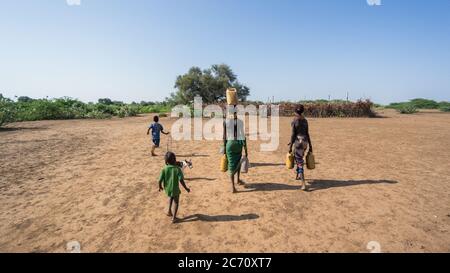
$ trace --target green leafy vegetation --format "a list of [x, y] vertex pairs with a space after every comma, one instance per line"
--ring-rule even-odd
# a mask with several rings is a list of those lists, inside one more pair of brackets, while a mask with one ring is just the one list
[[450, 112], [450, 102], [440, 102], [439, 105], [439, 110], [445, 112]]
[[3, 97], [2, 93], [1, 95], [0, 93], [0, 126], [9, 122], [15, 121], [14, 120], [15, 115], [15, 111], [14, 102], [13, 101], [7, 98]]
[[27, 97], [18, 97], [16, 101], [3, 97], [0, 93], [0, 126], [12, 122], [47, 120], [74, 119], [101, 119], [110, 118], [115, 116], [121, 118], [135, 116], [142, 113], [161, 113], [170, 112], [170, 106], [165, 103], [160, 103], [146, 102], [126, 104], [119, 101], [113, 101], [107, 98], [99, 99], [97, 103], [85, 103], [78, 100], [66, 97], [54, 99], [34, 99]]
[[431, 100], [420, 98], [416, 98], [418, 99], [414, 99], [407, 102], [402, 102], [392, 103], [385, 107], [388, 108], [395, 109], [399, 112], [403, 114], [410, 114], [415, 113], [420, 109], [438, 109], [444, 112], [449, 112], [450, 104], [450, 102], [437, 102], [433, 100]]
[[238, 81], [237, 76], [227, 64], [220, 64], [218, 65], [213, 65], [209, 68], [203, 70], [198, 67], [192, 67], [186, 74], [178, 76], [175, 83], [175, 88], [177, 88], [177, 92], [171, 94], [170, 98], [167, 99], [169, 103], [174, 105], [179, 104], [191, 104], [196, 96], [202, 97], [204, 103], [210, 104], [224, 102], [226, 95], [225, 90], [231, 87], [236, 88], [238, 97], [240, 101], [245, 102], [250, 93], [250, 89]]
[[398, 109], [396, 110], [402, 114], [413, 114], [418, 112], [417, 108], [413, 105], [407, 105], [409, 104], [405, 105], [404, 105], [398, 108]]

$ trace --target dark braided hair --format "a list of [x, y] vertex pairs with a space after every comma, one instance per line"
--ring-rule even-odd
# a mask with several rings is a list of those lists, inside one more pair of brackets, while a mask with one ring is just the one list
[[301, 115], [304, 113], [304, 109], [305, 111], [304, 105], [300, 104], [295, 110], [295, 113], [300, 116]]
[[176, 155], [172, 152], [167, 152], [165, 156], [165, 161], [166, 165], [176, 165], [177, 163], [176, 159]]

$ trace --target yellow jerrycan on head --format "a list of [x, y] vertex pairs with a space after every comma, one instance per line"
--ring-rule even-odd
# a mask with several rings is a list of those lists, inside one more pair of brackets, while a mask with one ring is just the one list
[[228, 105], [237, 105], [238, 103], [238, 99], [237, 92], [236, 88], [228, 88], [226, 92], [227, 102]]
[[292, 153], [288, 153], [286, 156], [286, 162], [285, 160], [286, 166], [286, 168], [289, 169], [293, 169], [294, 167], [294, 155]]
[[220, 166], [220, 171], [223, 172], [227, 172], [228, 170], [228, 163], [227, 156], [228, 155], [224, 154], [221, 159]]

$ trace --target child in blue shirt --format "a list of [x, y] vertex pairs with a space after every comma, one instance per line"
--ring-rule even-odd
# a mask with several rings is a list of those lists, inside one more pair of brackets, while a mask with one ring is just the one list
[[165, 132], [162, 125], [159, 122], [159, 118], [158, 116], [154, 116], [153, 121], [154, 119], [154, 123], [151, 124], [148, 129], [147, 134], [148, 136], [150, 132], [151, 129], [152, 133], [152, 140], [153, 144], [152, 148], [151, 153], [152, 156], [156, 156], [155, 151], [155, 149], [159, 147], [160, 145], [160, 133], [167, 135], [169, 134], [169, 132]]

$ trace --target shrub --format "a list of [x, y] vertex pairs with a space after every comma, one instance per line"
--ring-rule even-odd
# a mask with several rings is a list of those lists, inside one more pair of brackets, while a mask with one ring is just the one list
[[439, 107], [438, 107], [440, 111], [446, 112], [450, 112], [450, 102], [440, 102], [439, 105]]
[[436, 109], [440, 108], [440, 103], [437, 102], [433, 100], [419, 98], [411, 100], [408, 102], [406, 102], [392, 103], [387, 106], [387, 108], [391, 108], [393, 109], [400, 110], [406, 107], [413, 107], [417, 109]]
[[413, 114], [418, 112], [417, 108], [412, 105], [407, 105], [400, 107], [397, 111], [402, 114]]
[[121, 107], [116, 110], [116, 115], [121, 118], [135, 116], [137, 115], [138, 111], [136, 107], [126, 105]]
[[386, 106], [386, 108], [395, 109], [397, 110], [408, 105], [410, 103], [406, 102], [401, 102], [399, 103], [392, 103]]
[[34, 100], [30, 102], [17, 102], [17, 121], [28, 121], [43, 120], [58, 119], [62, 119], [62, 112], [60, 107], [51, 101], [44, 99], [40, 99], [38, 100]]
[[426, 99], [418, 98], [410, 101], [410, 102], [415, 108], [420, 109], [435, 109], [439, 108], [439, 104], [435, 101]]
[[439, 109], [440, 111], [449, 112], [450, 106], [450, 102], [446, 102], [444, 101], [439, 103], [433, 100], [424, 99], [418, 98], [419, 99], [414, 99], [408, 102], [392, 103], [387, 106], [387, 108], [396, 109], [398, 112], [406, 114], [416, 113], [418, 108], [419, 109]]
[[148, 105], [140, 106], [138, 110], [138, 112], [142, 114], [145, 113], [167, 113], [171, 112], [171, 110], [170, 106], [163, 104], [155, 104], [151, 105]]
[[440, 106], [439, 109], [440, 111], [445, 112], [450, 112], [450, 105], [443, 105], [445, 106]]
[[102, 113], [107, 114], [112, 116], [113, 115], [117, 112], [118, 106], [117, 106], [110, 104], [105, 104], [99, 103], [94, 105], [93, 106], [93, 111], [96, 111]]
[[86, 114], [85, 118], [96, 119], [102, 119], [111, 118], [112, 116], [112, 115], [107, 113], [101, 112], [97, 110], [93, 110]]
[[12, 122], [15, 120], [16, 111], [15, 107], [14, 102], [7, 98], [3, 97], [2, 93], [1, 95], [0, 93], [0, 126], [1, 126], [7, 123]]

